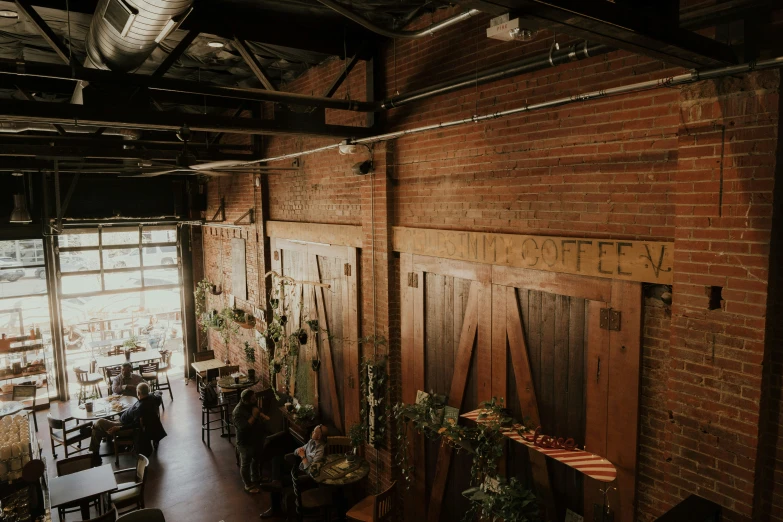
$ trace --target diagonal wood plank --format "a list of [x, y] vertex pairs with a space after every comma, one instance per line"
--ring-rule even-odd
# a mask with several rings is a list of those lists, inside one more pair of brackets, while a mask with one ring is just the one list
[[[477, 282], [472, 282], [470, 288], [468, 301], [459, 342], [458, 351], [448, 399], [448, 405], [458, 408], [462, 405], [479, 324], [479, 316], [478, 303], [482, 285]], [[428, 522], [438, 522], [440, 517], [440, 510], [448, 476], [452, 453], [451, 447], [444, 444], [440, 446], [435, 474], [432, 485], [427, 518]]]
[[[540, 416], [524, 332], [520, 315], [515, 287], [506, 287], [506, 326], [513, 370], [519, 400], [523, 413], [529, 417], [533, 425], [538, 425], [540, 421]], [[551, 483], [545, 455], [532, 451], [529, 455], [533, 480], [537, 491], [542, 499], [546, 512], [546, 518], [554, 513], [554, 499], [551, 487]]]
[[[336, 383], [334, 371], [331, 346], [327, 333], [321, 332], [321, 337], [323, 353], [322, 361], [326, 374], [330, 401], [332, 405], [335, 425], [339, 431], [343, 431], [342, 415], [341, 414], [342, 409], [338, 400]], [[316, 305], [319, 322], [327, 331], [329, 327], [328, 319], [325, 310], [323, 291], [323, 287], [315, 287]], [[320, 281], [320, 271], [318, 267], [317, 256], [313, 254], [308, 256], [310, 272], [310, 277], [316, 281]]]

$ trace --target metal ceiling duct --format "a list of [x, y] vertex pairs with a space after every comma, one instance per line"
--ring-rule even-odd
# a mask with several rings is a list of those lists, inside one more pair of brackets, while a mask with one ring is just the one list
[[87, 56], [84, 66], [90, 68], [106, 69], [117, 72], [131, 72], [143, 64], [159, 43], [181, 24], [192, 9], [192, 0], [100, 0], [92, 20], [86, 44]]
[[[14, 134], [31, 131], [46, 132], [56, 132], [56, 129], [51, 125], [42, 123], [26, 122], [0, 122], [0, 134]], [[105, 128], [100, 134], [107, 135], [121, 136], [127, 140], [138, 140], [141, 136], [141, 131], [135, 129], [119, 128]], [[93, 134], [98, 131], [101, 127], [91, 126], [63, 125], [62, 128], [69, 134]]]

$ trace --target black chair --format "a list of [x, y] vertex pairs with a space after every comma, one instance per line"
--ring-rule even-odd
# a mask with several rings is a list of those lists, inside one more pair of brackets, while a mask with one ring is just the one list
[[112, 395], [112, 381], [115, 376], [121, 375], [122, 371], [122, 365], [109, 367], [104, 368], [104, 375], [107, 383], [108, 389], [108, 395]]
[[[159, 390], [158, 382], [159, 364], [158, 360], [153, 362], [147, 362], [140, 365], [139, 372], [144, 380], [148, 382], [151, 387], [151, 391]], [[160, 403], [165, 412], [165, 406], [162, 401]]]
[[[60, 460], [56, 462], [57, 476], [59, 477], [87, 470], [92, 468], [93, 458], [92, 454], [85, 454]], [[66, 514], [71, 513], [80, 512], [82, 501], [76, 501], [58, 506], [58, 513], [60, 521], [64, 520]], [[94, 507], [99, 515], [100, 513], [100, 496], [96, 496], [85, 501], [90, 507]]]
[[135, 473], [134, 482], [122, 483], [118, 483], [117, 488], [109, 493], [109, 503], [118, 511], [129, 506], [131, 508], [126, 512], [143, 509], [145, 508], [144, 499], [144, 488], [145, 484], [146, 470], [149, 464], [149, 460], [143, 455], [138, 455], [135, 468], [129, 468], [120, 470], [113, 472], [117, 475], [131, 472]]
[[85, 402], [88, 396], [88, 390], [92, 389], [92, 393], [101, 397], [100, 383], [103, 381], [103, 377], [97, 373], [91, 373], [83, 368], [75, 367], [73, 368], [79, 387], [78, 404]]
[[300, 476], [300, 474], [298, 458], [290, 459], [291, 455], [287, 455], [287, 461], [291, 466], [291, 472], [292, 490], [295, 508], [295, 514], [297, 522], [301, 522], [306, 518], [315, 518], [318, 520], [330, 520], [330, 510], [332, 506], [332, 498], [331, 491], [327, 489], [318, 488], [309, 476]]
[[[164, 350], [160, 352], [162, 357], [162, 360], [158, 368], [158, 374], [156, 380], [156, 388], [161, 391], [168, 390], [170, 395], [170, 398], [173, 402], [173, 394], [169, 379], [168, 372], [171, 366], [171, 360], [172, 352]], [[166, 377], [164, 382], [161, 377]]]
[[70, 453], [78, 453], [89, 449], [89, 447], [82, 448], [81, 441], [91, 439], [91, 435], [92, 423], [76, 424], [68, 429], [67, 424], [70, 420], [76, 422], [75, 418], [62, 420], [54, 418], [48, 413], [47, 418], [49, 426], [51, 448], [53, 456], [56, 460], [57, 456], [55, 448], [62, 445], [66, 459], [69, 455], [69, 448], [75, 447], [78, 449], [70, 449]]
[[[211, 438], [211, 431], [217, 430], [221, 430], [221, 435], [227, 434], [230, 442], [232, 435], [229, 419], [229, 403], [224, 398], [217, 396], [217, 391], [213, 394], [206, 393], [206, 388], [213, 386], [211, 377], [213, 371], [215, 379], [217, 375], [217, 369], [206, 371], [207, 375], [206, 382], [200, 386], [200, 392], [202, 404], [202, 417], [201, 419], [202, 443], [206, 432], [206, 444], [210, 448]], [[214, 420], [211, 415], [218, 415]], [[217, 427], [212, 426], [217, 423]]]
[[31, 411], [34, 421], [35, 430], [38, 431], [37, 418], [35, 414], [37, 387], [33, 384], [29, 385], [14, 385], [13, 387], [12, 400], [21, 402], [32, 401], [30, 405], [25, 404], [25, 410]]

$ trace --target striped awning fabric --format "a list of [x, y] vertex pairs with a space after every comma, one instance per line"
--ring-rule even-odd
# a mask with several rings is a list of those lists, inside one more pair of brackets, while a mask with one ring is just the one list
[[[519, 424], [506, 428], [500, 428], [503, 435], [527, 447], [532, 450], [537, 451], [574, 469], [593, 479], [603, 482], [611, 482], [615, 480], [617, 473], [614, 465], [606, 459], [583, 450], [571, 450], [544, 448], [534, 445], [517, 432], [525, 427]], [[479, 415], [485, 410], [478, 409], [460, 416], [478, 423], [487, 423], [487, 419], [479, 419]], [[532, 435], [532, 430], [525, 433]]]

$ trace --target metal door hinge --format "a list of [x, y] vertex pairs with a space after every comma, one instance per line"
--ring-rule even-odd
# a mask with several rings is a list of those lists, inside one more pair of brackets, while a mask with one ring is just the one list
[[604, 308], [600, 310], [600, 319], [599, 324], [601, 329], [613, 331], [621, 331], [621, 312], [608, 308]]
[[411, 272], [412, 273], [408, 273], [408, 286], [414, 288], [418, 288], [418, 275], [417, 273]]
[[351, 264], [347, 263], [345, 264], [344, 265], [344, 275], [350, 277], [351, 275]]

